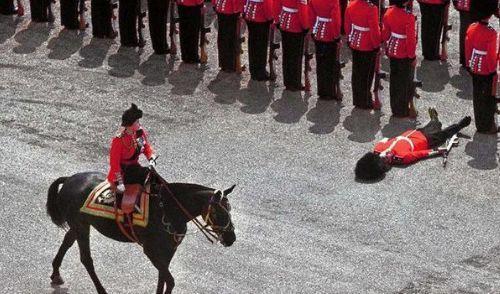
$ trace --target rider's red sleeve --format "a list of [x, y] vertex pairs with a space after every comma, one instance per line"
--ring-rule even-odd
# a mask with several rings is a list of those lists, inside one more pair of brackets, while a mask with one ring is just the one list
[[107, 178], [108, 181], [112, 183], [121, 179], [121, 167], [120, 165], [122, 149], [122, 145], [121, 138], [117, 137], [115, 137], [112, 141], [109, 155], [110, 169]]

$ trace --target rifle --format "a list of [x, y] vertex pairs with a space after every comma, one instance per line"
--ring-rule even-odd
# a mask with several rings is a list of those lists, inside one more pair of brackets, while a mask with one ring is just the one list
[[208, 60], [208, 54], [207, 56], [206, 46], [209, 42], [206, 36], [211, 30], [210, 27], [210, 22], [207, 26], [206, 21], [206, 13], [208, 9], [209, 8], [205, 6], [205, 2], [202, 8], [201, 18], [200, 41], [200, 63], [202, 64], [206, 64]]
[[55, 18], [52, 9], [52, 3], [54, 3], [55, 5], [56, 1], [54, 0], [51, 0], [47, 1], [48, 4], [46, 8], [47, 10], [47, 20], [49, 23], [53, 23], [55, 20]]
[[337, 75], [338, 79], [335, 82], [334, 89], [335, 87], [335, 95], [338, 100], [342, 100], [343, 96], [340, 85], [340, 80], [344, 79], [344, 77], [342, 74], [342, 67], [343, 69], [346, 65], [346, 61], [340, 61], [342, 54], [341, 54], [343, 46], [342, 37], [340, 37], [337, 45], [336, 52], [336, 61], [335, 68]]
[[423, 85], [421, 81], [417, 79], [417, 75], [416, 66], [414, 68], [414, 76], [412, 84], [412, 90], [413, 96], [410, 102], [409, 106], [410, 110], [409, 112], [409, 116], [415, 118], [417, 117], [418, 113], [416, 109], [416, 99], [417, 99], [421, 98], [417, 91], [417, 88], [422, 88]]
[[176, 23], [178, 22], [178, 18], [176, 18], [175, 13], [176, 4], [176, 0], [170, 0], [170, 8], [169, 6], [170, 11], [169, 15], [170, 21], [169, 33], [170, 41], [170, 54], [172, 55], [176, 55], [177, 53], [177, 47], [175, 41], [175, 36], [178, 32], [177, 30]]
[[309, 73], [313, 70], [312, 69], [310, 62], [313, 57], [313, 53], [310, 52], [310, 49], [311, 35], [309, 31], [305, 36], [304, 45], [304, 79], [305, 77], [304, 89], [307, 93], [311, 91], [311, 86], [310, 77]]
[[449, 25], [449, 11], [450, 3], [448, 2], [445, 7], [445, 10], [443, 16], [442, 36], [441, 41], [441, 52], [440, 57], [441, 61], [446, 61], [448, 57], [447, 46], [448, 42], [450, 39], [448, 35], [448, 31], [452, 30], [452, 25]]
[[458, 146], [459, 142], [459, 140], [457, 134], [454, 134], [451, 138], [447, 140], [446, 147], [446, 149], [443, 154], [443, 162], [442, 160], [443, 168], [445, 168], [446, 167], [447, 159], [450, 152], [452, 148]]
[[85, 18], [85, 13], [87, 10], [86, 6], [85, 5], [85, 0], [79, 0], [79, 17], [80, 15], [79, 28], [81, 30], [85, 30], [89, 26]]
[[236, 52], [236, 56], [235, 69], [238, 74], [241, 74], [245, 69], [241, 62], [241, 56], [243, 52], [242, 47], [242, 43], [246, 40], [243, 36], [243, 28], [242, 30], [243, 22], [243, 18], [239, 15], [237, 21], [237, 28], [236, 33], [237, 39]]
[[[375, 74], [373, 88], [374, 99], [373, 104], [373, 109], [378, 110], [382, 109], [381, 96], [381, 92], [384, 88], [381, 83], [381, 80], [386, 78], [386, 73], [381, 71], [381, 67], [382, 49], [379, 49], [376, 56], [375, 65]], [[385, 0], [378, 0], [379, 16], [379, 26], [382, 27], [382, 20], [385, 8]]]
[[17, 0], [17, 16], [20, 17], [24, 15], [25, 11], [24, 6], [22, 0]]
[[145, 28], [145, 26], [143, 22], [143, 19], [146, 15], [145, 9], [143, 9], [143, 1], [146, 1], [144, 0], [137, 0], [137, 7], [138, 27], [138, 38], [139, 38], [138, 42], [138, 46], [139, 48], [143, 48], [144, 47], [146, 43], [143, 36], [143, 28]]
[[111, 22], [114, 38], [118, 34], [117, 31], [117, 27], [116, 20], [117, 22], [117, 17], [114, 10], [118, 8], [118, 4], [117, 1], [119, 0], [112, 0], [110, 1], [111, 13], [111, 18], [112, 24]]
[[270, 79], [271, 81], [275, 81], [277, 77], [274, 64], [274, 61], [278, 59], [278, 57], [276, 53], [276, 50], [280, 48], [280, 44], [276, 42], [275, 43], [276, 26], [272, 24], [271, 25], [269, 37], [269, 54], [268, 61], [270, 73]]

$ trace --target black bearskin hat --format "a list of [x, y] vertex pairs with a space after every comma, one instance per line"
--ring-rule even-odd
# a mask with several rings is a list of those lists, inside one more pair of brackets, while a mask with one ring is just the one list
[[390, 169], [390, 165], [386, 164], [382, 158], [378, 155], [371, 152], [364, 155], [356, 164], [355, 171], [355, 175], [357, 179], [366, 181], [370, 181], [377, 180], [383, 177], [386, 172]]
[[122, 116], [122, 126], [125, 127], [131, 126], [136, 120], [142, 118], [143, 112], [133, 103], [132, 103], [130, 108], [125, 111]]
[[479, 21], [490, 17], [495, 14], [495, 15], [498, 14], [498, 0], [472, 0], [471, 3], [470, 12], [473, 20], [475, 21]]
[[403, 7], [405, 3], [409, 1], [409, 2], [413, 2], [413, 0], [389, 0], [389, 5], [394, 5], [398, 7]]

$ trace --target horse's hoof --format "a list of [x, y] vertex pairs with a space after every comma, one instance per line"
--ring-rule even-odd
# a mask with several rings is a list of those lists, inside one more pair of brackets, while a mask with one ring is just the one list
[[60, 285], [64, 284], [64, 281], [60, 275], [54, 275], [52, 276], [51, 277], [51, 285]]

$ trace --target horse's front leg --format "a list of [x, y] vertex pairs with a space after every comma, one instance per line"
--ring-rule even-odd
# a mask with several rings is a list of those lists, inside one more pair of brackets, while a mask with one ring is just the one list
[[[143, 244], [144, 252], [148, 257], [156, 268], [158, 269], [159, 273], [158, 277], [157, 294], [168, 294], [172, 293], [175, 283], [174, 279], [169, 270], [169, 265], [172, 258], [176, 250], [169, 246], [168, 236], [156, 236], [156, 238], [148, 240], [145, 240]], [[166, 290], [165, 288], [166, 283]]]
[[165, 280], [164, 276], [161, 271], [159, 271], [158, 280], [157, 288], [156, 293], [159, 294], [163, 294], [163, 293], [165, 286]]

